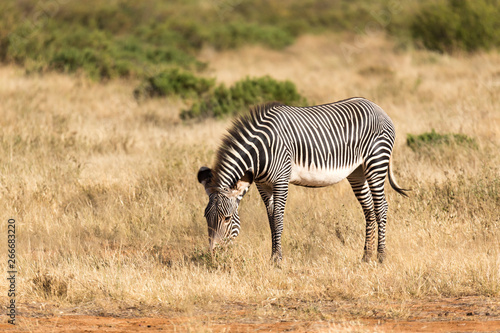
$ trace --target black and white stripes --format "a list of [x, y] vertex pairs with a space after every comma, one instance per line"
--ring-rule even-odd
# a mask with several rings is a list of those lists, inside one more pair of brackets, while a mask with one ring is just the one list
[[273, 239], [272, 255], [275, 260], [281, 260], [281, 234], [283, 227], [283, 218], [289, 183], [302, 186], [315, 187], [328, 186], [347, 178], [364, 211], [367, 225], [364, 260], [369, 260], [374, 249], [374, 236], [378, 224], [378, 257], [381, 262], [385, 255], [385, 230], [387, 206], [384, 193], [384, 181], [388, 172], [391, 186], [401, 194], [406, 195], [395, 181], [390, 169], [390, 159], [395, 137], [395, 131], [392, 122], [385, 112], [375, 104], [363, 98], [353, 98], [329, 104], [307, 107], [295, 107], [272, 103], [257, 107], [249, 114], [236, 120], [218, 151], [214, 171], [203, 166], [198, 175], [199, 181], [204, 184], [209, 196], [209, 203], [206, 211], [211, 247], [223, 240], [237, 235], [240, 229], [237, 205], [254, 180], [266, 206]]

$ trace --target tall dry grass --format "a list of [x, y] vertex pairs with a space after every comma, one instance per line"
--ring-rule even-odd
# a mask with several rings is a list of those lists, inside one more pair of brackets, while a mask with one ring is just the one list
[[[228, 84], [247, 76], [267, 75], [294, 81], [302, 93], [317, 104], [362, 95], [381, 105], [394, 120], [398, 135], [394, 157], [395, 171], [400, 184], [414, 189], [409, 200], [388, 189], [389, 210], [387, 232], [388, 257], [383, 265], [361, 262], [364, 239], [363, 214], [346, 181], [324, 189], [291, 188], [285, 216], [283, 268], [277, 269], [270, 264], [271, 240], [264, 208], [254, 187], [241, 204], [242, 233], [232, 247], [215, 262], [207, 256], [208, 240], [203, 211], [207, 199], [195, 176], [199, 166], [212, 164], [214, 153], [230, 120], [182, 124], [177, 116], [184, 103], [177, 99], [160, 99], [137, 104], [131, 95], [136, 82], [116, 81], [106, 84], [92, 83], [83, 78], [58, 75], [26, 76], [20, 68], [0, 67], [0, 150], [1, 233], [5, 235], [8, 217], [17, 220], [18, 303], [41, 309], [48, 304], [56, 308], [106, 312], [140, 311], [148, 314], [175, 310], [188, 313], [199, 310], [215, 311], [233, 303], [254, 304], [259, 315], [271, 310], [275, 316], [287, 316], [281, 306], [291, 300], [299, 301], [305, 316], [323, 318], [314, 305], [321, 301], [396, 299], [402, 301], [414, 298], [465, 295], [500, 296], [500, 182], [498, 148], [500, 144], [500, 56], [496, 52], [453, 57], [422, 51], [398, 49], [380, 35], [357, 40], [357, 53], [346, 59], [340, 45], [353, 42], [352, 36], [304, 37], [281, 53], [254, 47], [219, 54], [207, 49], [201, 56], [210, 63], [209, 74]], [[406, 133], [420, 134], [433, 128], [438, 132], [460, 132], [478, 140], [478, 149], [455, 146], [432, 147], [414, 152], [405, 145]], [[7, 293], [2, 283], [0, 298], [5, 300]]]

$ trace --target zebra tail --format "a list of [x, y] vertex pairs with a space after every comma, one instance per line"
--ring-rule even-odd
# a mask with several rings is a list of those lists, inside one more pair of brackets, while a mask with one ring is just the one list
[[396, 192], [405, 197], [409, 197], [407, 193], [404, 192], [411, 191], [411, 189], [404, 189], [400, 187], [397, 183], [395, 179], [395, 177], [392, 171], [392, 157], [389, 161], [388, 176], [389, 182], [391, 186]]

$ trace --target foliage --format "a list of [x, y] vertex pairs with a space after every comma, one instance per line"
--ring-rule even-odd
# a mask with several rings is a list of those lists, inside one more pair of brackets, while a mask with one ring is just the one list
[[472, 148], [477, 148], [478, 146], [476, 140], [464, 134], [449, 133], [445, 134], [441, 134], [432, 129], [431, 132], [427, 132], [419, 135], [407, 134], [407, 144], [414, 152], [422, 148], [427, 147], [448, 146], [453, 144], [467, 147]]
[[240, 47], [246, 44], [251, 44], [260, 43], [274, 49], [281, 49], [293, 43], [294, 37], [291, 33], [279, 27], [255, 24], [250, 24], [242, 22], [232, 22], [228, 24], [218, 26], [214, 28], [212, 34], [209, 38], [209, 43], [218, 49], [228, 49]]
[[195, 4], [176, 1], [165, 3], [153, 0], [141, 2], [123, 0], [110, 3], [97, 1], [55, 3], [47, 8], [33, 0], [28, 0], [14, 4], [1, 4], [2, 18], [0, 18], [0, 61], [17, 63], [24, 66], [29, 70], [54, 70], [73, 73], [81, 70], [96, 79], [107, 79], [117, 77], [142, 76], [148, 73], [149, 68], [163, 69], [170, 66], [189, 68], [204, 66], [196, 58], [197, 52], [205, 45], [212, 45], [219, 49], [235, 48], [247, 43], [259, 43], [274, 48], [282, 48], [292, 43], [294, 38], [289, 32], [269, 24], [231, 20], [227, 21], [222, 20], [213, 12], [218, 9], [213, 6], [203, 9]]
[[473, 51], [481, 49], [487, 49], [500, 46], [500, 1], [496, 0], [449, 0], [445, 2], [433, 3], [423, 7], [419, 13], [414, 17], [411, 27], [411, 32], [414, 39], [422, 43], [426, 48], [442, 52], [450, 52], [458, 49], [468, 51]]
[[210, 79], [200, 78], [189, 72], [181, 71], [176, 68], [168, 70], [149, 76], [142, 85], [134, 90], [134, 94], [137, 98], [142, 96], [147, 97], [177, 95], [184, 98], [201, 96], [214, 86], [216, 80]]
[[157, 72], [173, 67], [185, 69], [203, 68], [204, 64], [195, 58], [203, 47], [212, 47], [218, 50], [237, 48], [249, 44], [258, 44], [275, 49], [281, 49], [293, 43], [297, 36], [308, 33], [320, 33], [328, 31], [346, 31], [361, 34], [369, 34], [374, 31], [386, 31], [400, 39], [411, 38], [431, 49], [446, 52], [457, 48], [469, 51], [491, 48], [500, 45], [500, 11], [499, 0], [468, 0], [412, 1], [401, 5], [389, 0], [374, 3], [367, 0], [344, 1], [290, 0], [283, 2], [271, 2], [262, 0], [242, 1], [171, 1], [147, 0], [143, 1], [125, 0], [106, 2], [96, 0], [80, 1], [46, 1], [26, 0], [0, 3], [0, 63], [16, 62], [30, 71], [42, 71], [53, 70], [71, 73], [82, 72], [97, 80], [109, 79], [117, 77], [147, 77], [153, 68]]
[[232, 86], [228, 88], [223, 84], [215, 85], [215, 80], [196, 76], [189, 72], [173, 68], [147, 77], [141, 85], [134, 90], [135, 98], [141, 98], [173, 96], [179, 96], [185, 99], [195, 100], [190, 109], [182, 111], [181, 118], [185, 119], [214, 117], [219, 118], [232, 115], [247, 109], [251, 106], [260, 103], [271, 101], [276, 101], [292, 105], [307, 105], [307, 100], [299, 94], [294, 83], [288, 80], [278, 81], [268, 76], [256, 78], [246, 78], [237, 82]]
[[124, 36], [117, 36], [103, 30], [61, 22], [57, 23], [49, 22], [42, 30], [32, 31], [29, 27], [19, 28], [6, 39], [7, 49], [5, 58], [9, 60], [28, 67], [30, 63], [36, 63], [36, 69], [42, 70], [47, 69], [72, 73], [81, 70], [96, 79], [106, 79], [118, 77], [141, 76], [147, 67], [160, 67], [171, 64], [185, 68], [203, 65], [190, 53], [165, 39], [165, 43], [155, 43], [142, 40], [137, 36], [128, 35]]
[[306, 99], [298, 93], [294, 83], [290, 81], [278, 81], [268, 76], [257, 78], [246, 78], [237, 82], [229, 88], [222, 84], [215, 88], [214, 91], [192, 106], [190, 110], [184, 110], [181, 114], [182, 119], [214, 117], [220, 118], [226, 116], [235, 114], [247, 109], [251, 105], [269, 101], [278, 101], [285, 104], [296, 105], [303, 105], [307, 104]]
[[127, 0], [104, 2], [98, 0], [54, 2], [47, 3], [33, 0], [0, 3], [0, 62], [17, 62], [31, 71], [57, 70], [70, 73], [81, 71], [96, 79], [133, 76], [142, 77], [147, 76], [150, 68], [162, 70], [173, 66], [188, 68], [204, 66], [195, 57], [204, 46], [211, 46], [219, 50], [239, 47], [248, 44], [259, 44], [275, 49], [281, 49], [293, 43], [295, 37], [304, 33], [331, 30], [355, 30], [354, 22], [369, 22], [371, 4], [365, 0], [347, 2], [289, 1], [285, 3], [271, 3], [260, 0], [248, 1], [202, 3], [198, 0], [188, 2], [177, 0], [165, 2], [156, 0], [137, 1]]

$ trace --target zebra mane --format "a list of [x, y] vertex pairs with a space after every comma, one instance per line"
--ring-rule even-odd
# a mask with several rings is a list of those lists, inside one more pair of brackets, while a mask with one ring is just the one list
[[[257, 105], [251, 108], [250, 111], [243, 114], [237, 117], [233, 120], [232, 126], [228, 129], [228, 133], [224, 137], [216, 155], [216, 160], [214, 168], [215, 178], [215, 183], [220, 185], [219, 171], [222, 167], [222, 163], [229, 151], [235, 150], [239, 151], [236, 143], [240, 141], [242, 136], [248, 136], [243, 129], [254, 127], [258, 124], [261, 118], [267, 114], [267, 112], [277, 106], [284, 105], [281, 103], [274, 101]], [[229, 187], [234, 186], [239, 179], [231, 180]]]

